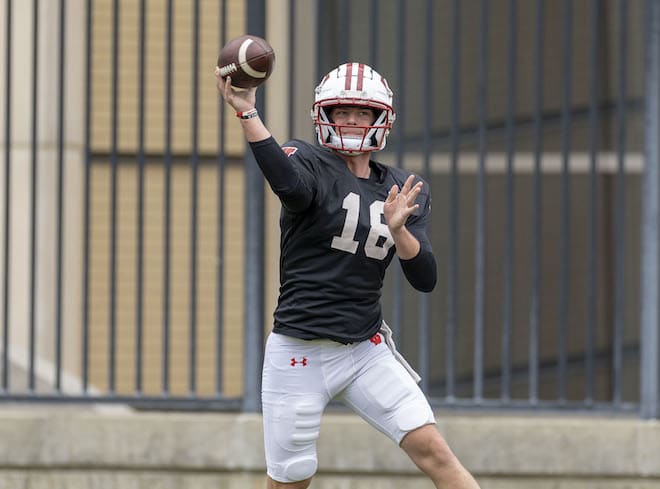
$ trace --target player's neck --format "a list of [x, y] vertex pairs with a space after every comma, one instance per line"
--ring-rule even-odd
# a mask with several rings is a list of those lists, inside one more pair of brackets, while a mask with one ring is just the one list
[[364, 153], [352, 156], [342, 154], [338, 153], [340, 157], [344, 160], [349, 169], [356, 177], [361, 178], [369, 178], [371, 170], [369, 165], [370, 157], [370, 153]]

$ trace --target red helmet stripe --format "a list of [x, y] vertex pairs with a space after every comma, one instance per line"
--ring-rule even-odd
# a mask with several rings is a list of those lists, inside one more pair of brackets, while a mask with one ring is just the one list
[[356, 89], [360, 92], [363, 88], [363, 84], [364, 74], [365, 65], [361, 63], [359, 64], [358, 65], [358, 70], [357, 85]]
[[346, 68], [345, 90], [350, 90], [351, 88], [352, 75], [353, 63], [347, 63]]

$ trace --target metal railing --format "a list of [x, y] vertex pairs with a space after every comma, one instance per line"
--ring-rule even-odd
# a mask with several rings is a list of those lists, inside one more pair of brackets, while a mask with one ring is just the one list
[[[385, 285], [384, 310], [404, 353], [423, 375], [422, 386], [434, 406], [641, 412], [642, 417], [658, 417], [658, 243], [657, 189], [660, 1], [541, 1], [329, 1], [303, 4], [290, 0], [278, 61], [287, 81], [285, 93], [260, 92], [259, 109], [265, 115], [267, 96], [288, 101], [281, 114], [266, 114], [269, 123], [292, 137], [311, 138], [311, 124], [298, 116], [311, 102], [311, 85], [299, 81], [301, 71], [315, 80], [346, 59], [366, 61], [387, 77], [395, 93], [397, 123], [379, 160], [420, 173], [431, 183], [434, 200], [431, 234], [440, 272], [438, 287], [430, 294], [413, 294], [394, 262]], [[265, 1], [247, 0], [243, 12], [232, 2], [163, 0], [163, 10], [148, 10], [146, 1], [88, 0], [33, 1], [30, 9], [11, 0], [3, 8], [3, 77], [2, 348], [0, 399], [7, 401], [118, 402], [153, 408], [259, 410], [261, 352], [267, 317], [264, 280], [267, 262], [265, 184], [249, 152], [243, 157], [222, 105], [209, 119], [203, 56], [228, 39], [233, 16], [244, 18], [248, 32], [268, 37]], [[31, 48], [19, 45], [15, 36], [29, 18]], [[317, 44], [310, 64], [300, 58], [301, 46]], [[59, 18], [57, 34], [44, 29], [43, 18]], [[77, 28], [85, 51], [76, 50], [69, 34]], [[232, 177], [250, 191], [233, 195]], [[217, 18], [214, 30], [201, 21], [209, 15]], [[228, 207], [242, 201], [241, 219]], [[72, 29], [81, 7], [86, 20]], [[16, 61], [28, 58], [29, 72]]]

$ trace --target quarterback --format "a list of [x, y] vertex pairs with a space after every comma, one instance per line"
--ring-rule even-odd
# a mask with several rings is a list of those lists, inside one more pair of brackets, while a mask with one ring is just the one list
[[433, 410], [416, 382], [420, 379], [396, 350], [383, 317], [380, 301], [384, 276], [389, 263], [396, 256], [410, 285], [421, 292], [430, 292], [436, 284], [436, 263], [426, 229], [430, 217], [430, 186], [421, 178], [371, 159], [374, 152], [383, 149], [395, 118], [391, 90], [385, 78], [363, 63], [345, 63], [328, 72], [316, 88], [311, 112], [318, 145], [295, 139], [279, 146], [254, 109], [256, 88], [239, 91], [232, 88], [230, 77], [223, 79], [216, 67], [217, 88], [224, 99], [236, 112], [245, 137], [266, 180], [281, 202], [280, 290], [272, 330], [267, 339], [262, 376], [262, 401], [268, 488], [307, 489], [317, 469], [316, 445], [323, 411], [331, 399], [338, 399], [400, 446], [438, 488], [474, 489], [480, 486], [459, 461], [436, 428]]

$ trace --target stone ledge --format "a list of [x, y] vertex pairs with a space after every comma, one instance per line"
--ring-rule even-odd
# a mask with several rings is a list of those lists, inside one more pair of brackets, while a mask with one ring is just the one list
[[[162, 469], [181, 471], [262, 473], [264, 469], [261, 417], [255, 414], [130, 412], [97, 411], [86, 409], [20, 409], [0, 408], [0, 465], [4, 470], [33, 468], [42, 470], [92, 468], [96, 470], [151, 470]], [[660, 422], [626, 418], [514, 415], [465, 415], [438, 413], [438, 427], [461, 460], [475, 475], [498, 478], [502, 476], [528, 477], [561, 476], [612, 478], [660, 478]], [[399, 448], [383, 435], [353, 414], [329, 413], [324, 416], [319, 444], [319, 473], [354, 474], [365, 473], [417, 475], [418, 471]]]

